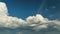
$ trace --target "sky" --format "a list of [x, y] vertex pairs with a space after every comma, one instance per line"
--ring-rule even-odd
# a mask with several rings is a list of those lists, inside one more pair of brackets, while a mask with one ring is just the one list
[[[14, 16], [20, 18], [20, 17], [24, 19], [28, 17], [30, 15], [31, 16], [32, 15], [41, 14], [45, 17], [53, 20], [54, 19], [60, 19], [60, 15], [59, 17], [60, 11], [60, 0], [0, 0], [1, 1], [6, 3], [8, 8], [9, 15]], [[16, 15], [16, 13], [17, 13], [17, 14]], [[55, 18], [52, 18], [53, 17]]]
[[0, 0], [1, 1], [0, 4], [0, 33], [3, 34], [9, 34], [7, 33], [12, 34], [60, 34], [60, 0]]

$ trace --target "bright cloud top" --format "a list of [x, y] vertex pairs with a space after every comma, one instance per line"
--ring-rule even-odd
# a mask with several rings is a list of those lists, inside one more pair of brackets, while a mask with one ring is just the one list
[[60, 21], [58, 20], [49, 20], [48, 18], [44, 18], [41, 14], [36, 14], [36, 16], [30, 16], [28, 17], [24, 20], [20, 18], [9, 16], [8, 15], [8, 11], [5, 3], [1, 2], [0, 3], [0, 27], [13, 28], [11, 29], [18, 28], [24, 28], [22, 29], [30, 27], [32, 29], [30, 30], [40, 31], [40, 30], [49, 28], [49, 27], [58, 29], [59, 31], [60, 29]]
[[0, 14], [1, 16], [5, 16], [8, 15], [8, 11], [5, 4], [6, 3], [0, 2]]

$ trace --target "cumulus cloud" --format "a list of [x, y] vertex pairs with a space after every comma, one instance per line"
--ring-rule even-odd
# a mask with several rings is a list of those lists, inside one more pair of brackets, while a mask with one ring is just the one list
[[5, 4], [6, 3], [0, 2], [0, 16], [4, 16], [8, 15], [8, 11]]
[[0, 3], [0, 27], [4, 27], [13, 29], [18, 28], [24, 28], [22, 29], [27, 28], [27, 30], [30, 26], [31, 29], [30, 30], [40, 31], [43, 30], [44, 31], [46, 29], [51, 30], [55, 28], [56, 29], [60, 30], [60, 21], [58, 20], [49, 20], [48, 18], [44, 18], [41, 14], [37, 14], [34, 16], [30, 16], [28, 17], [24, 20], [20, 18], [14, 17], [8, 15], [8, 11], [5, 3], [1, 2]]

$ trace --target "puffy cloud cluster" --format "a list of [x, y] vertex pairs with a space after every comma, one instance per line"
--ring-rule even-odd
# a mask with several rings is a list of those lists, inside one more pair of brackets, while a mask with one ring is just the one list
[[1, 2], [0, 3], [0, 27], [13, 28], [11, 29], [18, 28], [24, 28], [22, 29], [27, 28], [27, 30], [29, 26], [31, 29], [32, 30], [38, 31], [46, 29], [50, 28], [49, 29], [57, 28], [56, 29], [60, 30], [60, 21], [58, 20], [50, 20], [46, 18], [45, 18], [40, 14], [36, 14], [36, 16], [30, 16], [28, 17], [24, 20], [20, 18], [9, 16], [8, 15], [8, 11], [6, 6], [5, 3]]

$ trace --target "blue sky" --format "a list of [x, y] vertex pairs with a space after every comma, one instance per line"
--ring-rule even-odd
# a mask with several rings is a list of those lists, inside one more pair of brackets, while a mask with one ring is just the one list
[[38, 3], [37, 5], [35, 0], [4, 0], [6, 1], [2, 1], [6, 3], [9, 11], [9, 14], [13, 16], [20, 17], [18, 18], [23, 18], [23, 19], [30, 15], [35, 15], [38, 8]]
[[[6, 3], [9, 11], [9, 15], [21, 18], [25, 19], [27, 17], [32, 15], [41, 14], [45, 17], [50, 19], [60, 19], [59, 16], [60, 18], [59, 13], [60, 15], [60, 0], [0, 0], [1, 1]], [[57, 16], [57, 17], [56, 18], [56, 16]], [[53, 17], [54, 17], [55, 18], [53, 18]]]

